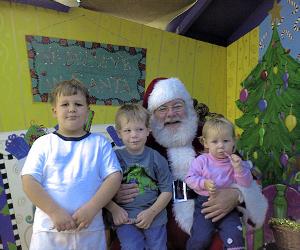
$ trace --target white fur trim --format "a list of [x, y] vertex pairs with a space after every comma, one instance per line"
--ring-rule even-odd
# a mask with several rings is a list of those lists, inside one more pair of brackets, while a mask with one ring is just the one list
[[190, 234], [190, 231], [193, 223], [194, 205], [194, 200], [188, 200], [186, 201], [177, 203], [173, 203], [173, 214], [175, 215], [175, 219], [176, 221], [179, 225], [182, 230], [188, 234]]
[[187, 146], [183, 147], [169, 148], [167, 151], [171, 169], [173, 176], [176, 180], [178, 179], [182, 181], [184, 180], [186, 176], [192, 161], [194, 160], [196, 154], [192, 146]]
[[238, 207], [239, 211], [243, 212], [243, 218], [246, 223], [248, 219], [249, 218], [255, 225], [255, 229], [261, 228], [264, 222], [268, 207], [268, 203], [266, 199], [262, 193], [261, 187], [255, 182], [257, 181], [253, 181], [250, 187], [243, 187], [233, 183], [232, 187], [238, 188], [242, 193], [246, 207], [246, 209], [242, 207]]
[[179, 79], [175, 78], [169, 78], [167, 79], [158, 81], [154, 86], [154, 87], [148, 98], [148, 109], [151, 113], [153, 111], [163, 104], [178, 98], [184, 100], [187, 105], [193, 105], [193, 103], [192, 99], [190, 95], [187, 91], [184, 85]]
[[[182, 181], [184, 180], [186, 176], [191, 163], [195, 157], [195, 152], [192, 146], [170, 148], [167, 150], [168, 154], [168, 157], [170, 164], [171, 171], [173, 175], [174, 179], [178, 179]], [[173, 213], [176, 221], [181, 229], [185, 232], [189, 234], [193, 223], [194, 204], [194, 200], [188, 200], [183, 202], [173, 203]]]

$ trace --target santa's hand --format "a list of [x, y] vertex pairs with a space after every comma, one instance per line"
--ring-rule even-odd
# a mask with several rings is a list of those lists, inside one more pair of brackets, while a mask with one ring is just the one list
[[114, 199], [117, 203], [122, 204], [126, 204], [133, 201], [136, 196], [137, 196], [139, 192], [138, 185], [135, 183], [131, 183], [129, 184], [121, 184], [120, 188]]
[[207, 202], [203, 203], [203, 209], [200, 211], [204, 214], [206, 219], [210, 219], [214, 222], [218, 221], [230, 212], [236, 207], [238, 203], [239, 191], [235, 189], [231, 188], [222, 189], [218, 189], [215, 193], [213, 197], [212, 195]]

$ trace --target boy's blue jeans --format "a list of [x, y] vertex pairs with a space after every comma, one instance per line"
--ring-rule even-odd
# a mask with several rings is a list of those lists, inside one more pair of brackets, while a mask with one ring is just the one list
[[166, 250], [167, 238], [166, 225], [164, 225], [147, 229], [141, 229], [131, 224], [125, 224], [117, 227], [116, 232], [118, 237], [121, 244], [121, 250], [142, 250], [144, 249], [149, 250]]

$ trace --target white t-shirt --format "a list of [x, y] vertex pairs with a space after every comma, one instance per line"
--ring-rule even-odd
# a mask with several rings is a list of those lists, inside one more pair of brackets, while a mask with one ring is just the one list
[[[65, 137], [55, 133], [51, 133], [38, 138], [34, 143], [31, 148], [21, 173], [21, 175], [30, 175], [34, 177], [57, 203], [71, 214], [92, 198], [99, 188], [106, 177], [114, 172], [122, 171], [118, 161], [109, 141], [103, 135], [90, 133], [80, 138], [73, 138]], [[34, 232], [41, 231], [49, 231], [53, 224], [48, 215], [38, 208], [35, 213], [33, 229]], [[96, 216], [88, 228], [82, 230], [92, 231], [104, 228], [102, 216], [102, 210]]]

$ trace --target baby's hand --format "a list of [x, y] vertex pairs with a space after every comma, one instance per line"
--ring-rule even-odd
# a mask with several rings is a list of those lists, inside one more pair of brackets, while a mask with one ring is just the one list
[[77, 210], [75, 212], [72, 216], [72, 217], [76, 223], [77, 227], [78, 232], [79, 231], [84, 228], [87, 228], [90, 224], [97, 213], [98, 211], [97, 209], [88, 203], [85, 204]]
[[237, 155], [236, 154], [232, 154], [230, 157], [231, 163], [235, 171], [240, 172], [242, 169], [242, 162], [241, 158]]
[[204, 182], [204, 186], [207, 191], [208, 191], [210, 195], [214, 194], [216, 190], [216, 187], [214, 181], [210, 180], [205, 180]]
[[155, 215], [154, 211], [150, 208], [144, 210], [137, 215], [136, 224], [136, 225], [138, 228], [147, 229], [149, 228], [155, 216]]
[[128, 213], [123, 208], [119, 207], [112, 212], [112, 213], [114, 225], [118, 225], [125, 224], [131, 224], [128, 217]]
[[53, 227], [49, 228], [51, 229], [55, 229], [59, 232], [62, 231], [71, 230], [75, 230], [76, 228], [76, 224], [71, 215], [67, 213], [67, 211], [62, 208], [56, 210], [55, 211], [53, 214], [49, 214], [50, 217], [53, 223]]

